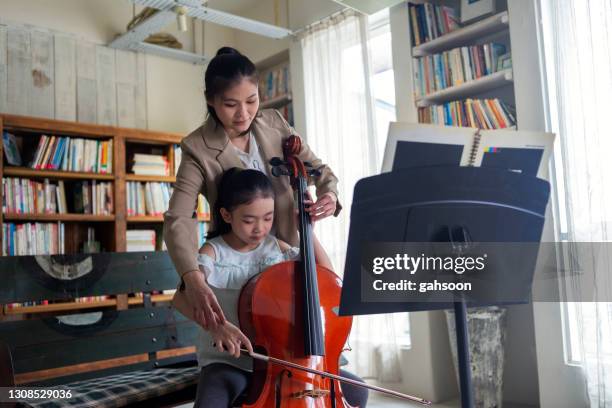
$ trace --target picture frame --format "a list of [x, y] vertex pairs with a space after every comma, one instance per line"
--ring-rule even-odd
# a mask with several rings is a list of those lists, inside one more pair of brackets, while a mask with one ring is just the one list
[[488, 16], [495, 14], [496, 8], [496, 0], [461, 0], [460, 17], [461, 23], [464, 24], [469, 23], [482, 18]]

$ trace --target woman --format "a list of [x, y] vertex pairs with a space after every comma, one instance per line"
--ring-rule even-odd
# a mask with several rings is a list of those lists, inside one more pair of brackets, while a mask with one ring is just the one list
[[[233, 167], [257, 169], [270, 176], [272, 171], [268, 161], [273, 157], [282, 157], [282, 141], [295, 132], [276, 110], [259, 110], [257, 69], [247, 57], [228, 47], [222, 47], [210, 62], [205, 73], [205, 94], [208, 111], [208, 116], [204, 124], [185, 138], [181, 142], [182, 158], [169, 208], [164, 217], [164, 237], [169, 253], [185, 287], [187, 298], [194, 311], [194, 318], [205, 329], [214, 329], [219, 324], [225, 323], [225, 318], [214, 294], [199, 271], [197, 261], [196, 220], [193, 216], [198, 193], [203, 193], [213, 209], [217, 198], [217, 186], [223, 172]], [[307, 208], [314, 221], [339, 213], [341, 207], [337, 199], [337, 179], [328, 167], [324, 166], [304, 142], [300, 156], [303, 161], [309, 161], [323, 173], [315, 181], [317, 200]], [[275, 193], [274, 235], [293, 246], [298, 246], [298, 239], [293, 194], [287, 177], [271, 177]]]

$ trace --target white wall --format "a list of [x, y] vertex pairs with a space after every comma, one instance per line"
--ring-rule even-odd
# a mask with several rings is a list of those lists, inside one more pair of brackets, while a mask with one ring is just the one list
[[[108, 44], [116, 35], [125, 31], [125, 27], [132, 17], [132, 3], [126, 0], [1, 0], [0, 5], [0, 16], [7, 21], [29, 24], [58, 31], [74, 34], [86, 40], [100, 44]], [[146, 64], [147, 76], [147, 106], [148, 128], [154, 130], [186, 133], [196, 128], [204, 119], [203, 78], [204, 67], [164, 58], [148, 55]], [[173, 25], [168, 26], [168, 31], [177, 37], [183, 44], [185, 50], [192, 51], [196, 45], [209, 55], [222, 45], [235, 45], [235, 31], [210, 24], [205, 25], [204, 30], [198, 29], [204, 38], [194, 36], [193, 24], [190, 24], [190, 30], [186, 33], [178, 33]], [[136, 12], [140, 11], [141, 7], [137, 7]]]

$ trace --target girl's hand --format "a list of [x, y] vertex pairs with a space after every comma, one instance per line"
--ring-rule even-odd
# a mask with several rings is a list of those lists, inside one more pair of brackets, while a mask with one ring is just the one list
[[332, 215], [334, 214], [336, 210], [337, 196], [332, 192], [328, 192], [320, 196], [317, 201], [313, 203], [309, 194], [309, 199], [305, 200], [306, 210], [310, 215], [313, 222], [314, 222]]
[[182, 276], [185, 283], [185, 291], [189, 303], [193, 309], [193, 319], [206, 330], [211, 330], [225, 323], [226, 319], [213, 291], [205, 281], [204, 274], [199, 271], [191, 271]]
[[237, 358], [240, 357], [240, 351], [241, 347], [246, 348], [251, 354], [253, 351], [252, 346], [248, 338], [234, 325], [227, 320], [224, 324], [218, 325], [216, 329], [210, 330], [212, 336], [214, 341], [214, 346], [221, 352], [226, 351]]

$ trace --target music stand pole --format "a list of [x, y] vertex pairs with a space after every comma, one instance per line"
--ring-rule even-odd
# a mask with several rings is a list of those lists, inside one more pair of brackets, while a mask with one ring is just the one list
[[469, 341], [466, 306], [465, 302], [454, 302], [456, 337], [457, 341], [458, 369], [460, 385], [461, 405], [462, 408], [474, 408], [474, 399], [472, 385], [470, 363]]

